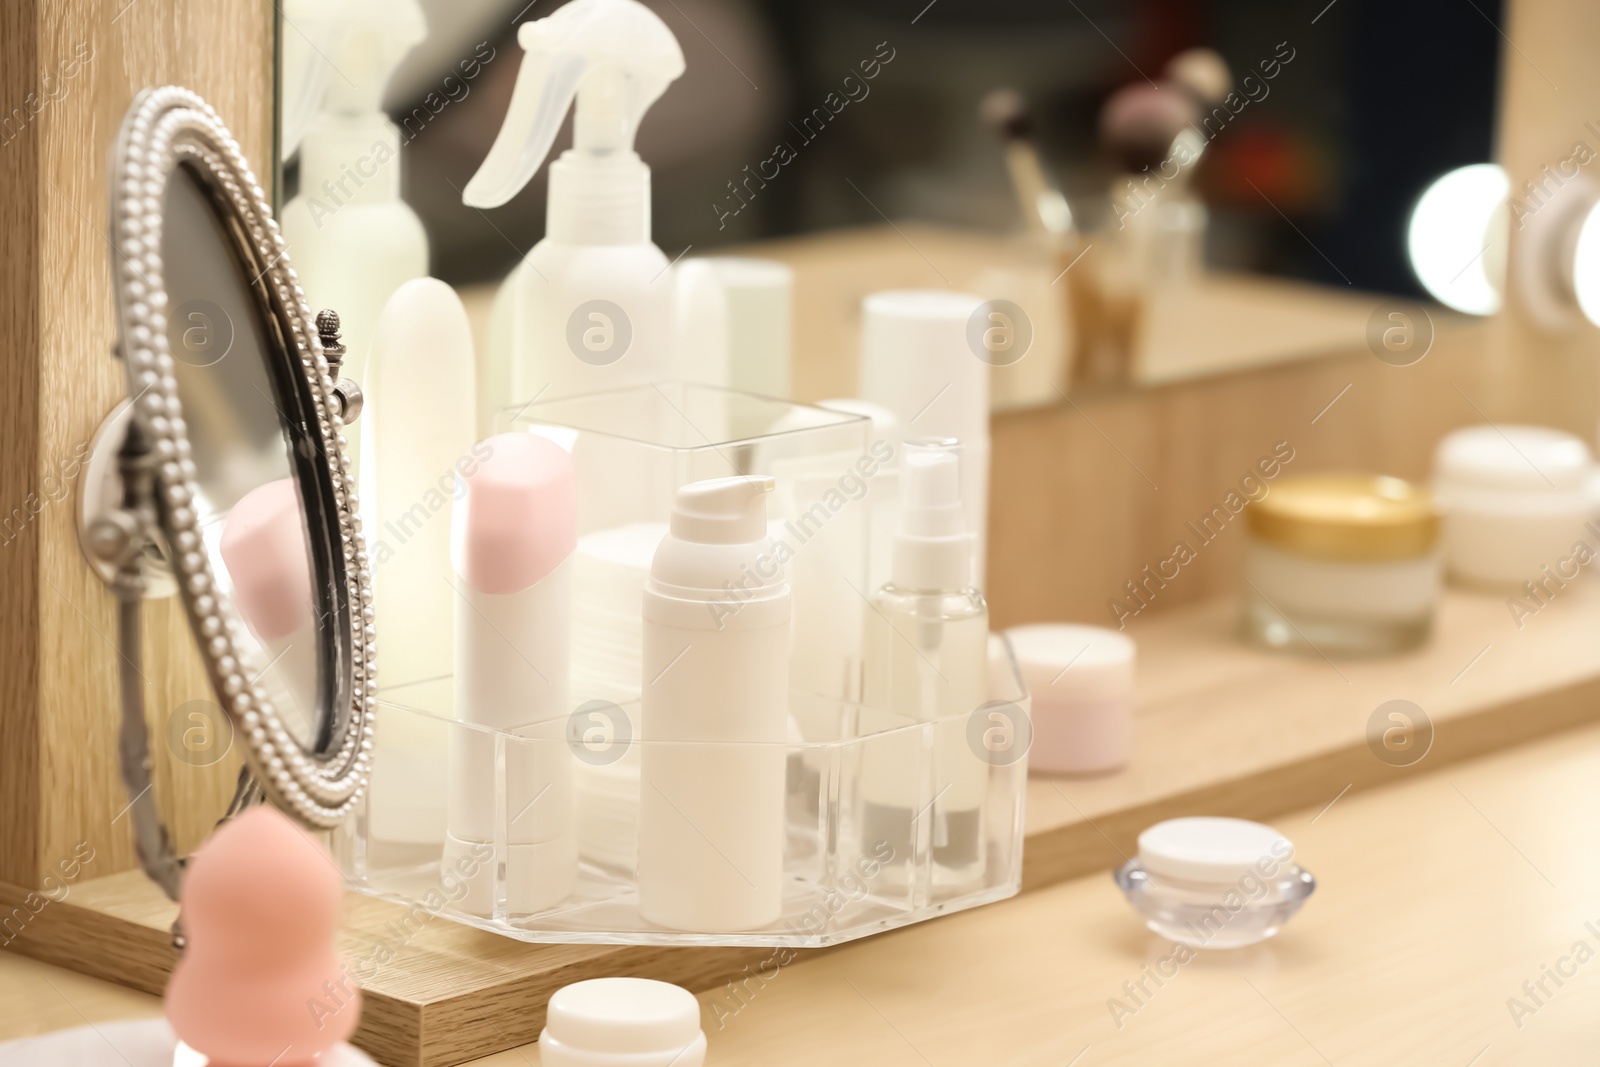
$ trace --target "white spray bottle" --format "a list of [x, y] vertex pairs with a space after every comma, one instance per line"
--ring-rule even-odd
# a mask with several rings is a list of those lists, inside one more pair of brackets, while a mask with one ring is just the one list
[[862, 842], [887, 842], [895, 853], [883, 872], [890, 882], [915, 877], [931, 865], [936, 885], [966, 885], [982, 877], [985, 860], [983, 804], [989, 770], [967, 743], [970, 715], [987, 701], [988, 651], [988, 608], [981, 594], [970, 584], [974, 538], [963, 506], [959, 443], [952, 439], [907, 440], [901, 455], [899, 520], [893, 542], [890, 581], [873, 596], [867, 624], [863, 730], [871, 718], [887, 729], [913, 721], [928, 724], [921, 729], [880, 737], [863, 752], [860, 789]]
[[338, 311], [347, 352], [343, 373], [365, 386], [365, 368], [375, 323], [388, 298], [405, 282], [428, 274], [428, 242], [420, 218], [401, 198], [401, 132], [382, 110], [382, 94], [399, 61], [428, 34], [423, 12], [416, 0], [291, 0], [285, 18], [312, 28], [310, 37], [293, 31], [284, 35], [284, 158], [300, 152], [299, 193], [278, 215], [298, 278], [312, 308], [330, 307]]
[[642, 115], [685, 68], [680, 45], [660, 18], [635, 0], [574, 0], [546, 18], [522, 24], [517, 37], [525, 53], [504, 124], [488, 156], [462, 194], [466, 205], [485, 209], [506, 203], [532, 178], [547, 155], [569, 107], [576, 100], [573, 146], [550, 165], [545, 235], [502, 286], [493, 314], [491, 350], [481, 366], [480, 430], [489, 412], [539, 397], [549, 399], [665, 378], [670, 345], [673, 287], [667, 258], [650, 240], [650, 170], [632, 149]]

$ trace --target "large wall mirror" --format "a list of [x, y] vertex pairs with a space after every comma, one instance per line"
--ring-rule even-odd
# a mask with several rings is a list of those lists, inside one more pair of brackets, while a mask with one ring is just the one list
[[[1362, 346], [1378, 293], [1426, 302], [1406, 234], [1418, 197], [1443, 173], [1492, 159], [1504, 5], [1426, 0], [1398, 9], [1370, 0], [1284, 5], [1258, 0], [1081, 0], [937, 0], [922, 7], [884, 0], [791, 5], [769, 0], [647, 0], [681, 41], [688, 68], [648, 114], [636, 146], [653, 171], [653, 238], [669, 258], [756, 244], [763, 254], [803, 261], [797, 293], [819, 313], [796, 333], [796, 392], [835, 392], [834, 376], [806, 377], [805, 364], [853, 353], [860, 296], [876, 287], [960, 287], [1012, 301], [1030, 317], [1037, 367], [1000, 376], [996, 404], [1047, 402], [1051, 384], [1161, 383]], [[547, 184], [542, 172], [505, 206], [485, 211], [464, 205], [462, 192], [495, 141], [522, 59], [516, 28], [560, 6], [550, 0], [409, 0], [392, 11], [357, 0], [289, 0], [280, 7], [281, 202], [291, 239], [300, 212], [311, 244], [338, 226], [337, 214], [396, 179], [427, 235], [430, 272], [460, 288], [497, 283], [543, 234]], [[333, 158], [304, 137], [335, 114], [352, 123], [365, 110], [382, 111], [400, 131], [393, 155], [358, 137], [350, 159]], [[904, 239], [870, 257], [842, 251], [830, 259], [808, 238], [892, 225]], [[1067, 206], [1065, 220], [1028, 204], [1030, 175]], [[311, 257], [295, 249], [309, 291], [320, 284]], [[555, 152], [570, 144], [570, 120], [556, 139]]]

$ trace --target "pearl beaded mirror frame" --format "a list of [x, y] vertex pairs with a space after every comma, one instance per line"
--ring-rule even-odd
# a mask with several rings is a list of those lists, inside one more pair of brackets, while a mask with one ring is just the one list
[[262, 798], [311, 828], [331, 828], [349, 815], [365, 791], [371, 751], [372, 614], [366, 555], [343, 435], [345, 414], [358, 412], [358, 395], [337, 373], [336, 318], [325, 311], [314, 324], [267, 201], [233, 137], [207, 102], [187, 89], [170, 85], [141, 93], [123, 123], [113, 159], [110, 214], [119, 353], [127, 374], [129, 401], [100, 434], [117, 452], [114, 498], [83, 514], [85, 550], [118, 595], [122, 704], [120, 753], [141, 864], [168, 895], [176, 899], [181, 868], [154, 799], [140, 664], [139, 603], [152, 592], [151, 558], [168, 560], [216, 696], [246, 754], [231, 813]]

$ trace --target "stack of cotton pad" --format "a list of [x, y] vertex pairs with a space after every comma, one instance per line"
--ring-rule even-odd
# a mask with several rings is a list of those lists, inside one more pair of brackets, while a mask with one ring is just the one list
[[656, 548], [667, 531], [666, 523], [639, 523], [598, 531], [581, 537], [575, 550], [571, 615], [571, 691], [574, 708], [588, 707], [580, 734], [587, 737], [591, 728], [610, 733], [605, 741], [576, 749], [577, 826], [580, 855], [584, 860], [612, 868], [632, 870], [636, 853], [639, 788], [638, 703], [641, 686], [643, 589]]
[[575, 704], [590, 699], [604, 699], [622, 703], [637, 702], [640, 691], [643, 589], [654, 553], [667, 530], [666, 523], [637, 523], [591, 533], [580, 538], [574, 555], [571, 614], [571, 683]]

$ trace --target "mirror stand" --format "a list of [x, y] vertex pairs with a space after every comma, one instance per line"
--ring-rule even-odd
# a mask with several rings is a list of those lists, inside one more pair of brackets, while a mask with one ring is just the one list
[[[116, 470], [122, 487], [119, 506], [92, 518], [80, 538], [101, 572], [111, 570], [110, 584], [117, 601], [117, 634], [121, 712], [118, 747], [120, 770], [129, 795], [136, 851], [142, 868], [170, 899], [177, 900], [182, 864], [173, 847], [171, 837], [154, 803], [148, 730], [139, 667], [143, 657], [140, 612], [148, 587], [145, 576], [145, 556], [159, 529], [155, 514], [155, 462], [148, 435], [137, 420], [129, 420], [116, 454]], [[115, 439], [109, 435], [96, 435], [107, 446]]]
[[[131, 401], [123, 401], [105, 418], [92, 440], [82, 498], [77, 514], [80, 545], [96, 573], [106, 581], [116, 599], [121, 711], [118, 748], [120, 772], [129, 795], [136, 853], [143, 870], [170, 899], [177, 900], [185, 857], [178, 856], [154, 798], [148, 727], [139, 667], [143, 654], [140, 607], [143, 600], [168, 597], [176, 593], [169, 551], [156, 511], [157, 463], [147, 430], [132, 415]], [[340, 413], [346, 424], [358, 417], [363, 403], [359, 385], [350, 378], [337, 378], [345, 353], [338, 314], [324, 308], [315, 319]], [[266, 800], [248, 766], [241, 768], [232, 801], [216, 825], [221, 825], [252, 805]], [[173, 924], [174, 947], [184, 946], [180, 924]]]

